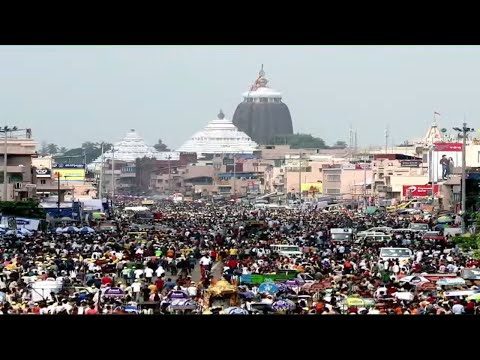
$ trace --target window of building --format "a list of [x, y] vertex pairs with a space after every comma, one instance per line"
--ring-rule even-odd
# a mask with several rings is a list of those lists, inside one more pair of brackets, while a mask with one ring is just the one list
[[326, 192], [326, 194], [340, 194], [340, 189], [328, 189], [327, 187]]
[[327, 175], [326, 178], [327, 181], [332, 182], [339, 182], [341, 181], [340, 176], [341, 175]]
[[45, 185], [46, 184], [46, 180], [41, 180], [40, 183], [41, 185]]

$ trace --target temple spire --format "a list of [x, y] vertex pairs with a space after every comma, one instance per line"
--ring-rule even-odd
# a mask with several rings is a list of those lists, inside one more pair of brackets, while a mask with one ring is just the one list
[[218, 119], [222, 120], [226, 117], [225, 116], [223, 112], [221, 108], [218, 115], [217, 114]]

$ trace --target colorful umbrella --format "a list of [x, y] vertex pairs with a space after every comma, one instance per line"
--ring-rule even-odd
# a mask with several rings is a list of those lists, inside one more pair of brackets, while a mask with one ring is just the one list
[[86, 227], [83, 227], [78, 231], [83, 234], [93, 233], [96, 231], [93, 228], [85, 226]]
[[118, 288], [108, 288], [104, 293], [104, 297], [111, 298], [122, 298], [125, 296], [125, 292], [122, 289]]
[[288, 300], [284, 300], [283, 299], [275, 301], [272, 305], [272, 308], [276, 311], [287, 311], [292, 310], [295, 308], [295, 304], [293, 301], [286, 299]]
[[305, 284], [305, 281], [302, 279], [294, 278], [296, 279], [290, 279], [285, 282], [285, 286], [286, 285], [289, 287], [297, 287], [301, 286]]
[[188, 294], [186, 292], [178, 290], [174, 291], [172, 291], [167, 297], [170, 299], [188, 299], [190, 298]]
[[249, 314], [248, 310], [238, 307], [230, 307], [224, 310], [224, 314], [231, 315], [249, 315]]
[[445, 223], [449, 223], [454, 221], [454, 219], [453, 219], [449, 216], [441, 216], [437, 219], [437, 223], [441, 224]]
[[268, 294], [274, 295], [279, 292], [279, 285], [276, 284], [271, 282], [265, 282], [267, 283], [263, 283], [259, 286], [258, 291], [259, 293]]
[[477, 294], [470, 295], [469, 297], [465, 298], [470, 301], [470, 300], [479, 301], [480, 299], [480, 293], [475, 293]]

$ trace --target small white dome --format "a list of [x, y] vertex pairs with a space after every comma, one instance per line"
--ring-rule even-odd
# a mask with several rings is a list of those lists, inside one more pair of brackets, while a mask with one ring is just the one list
[[251, 154], [258, 146], [249, 136], [239, 130], [229, 119], [225, 119], [223, 112], [221, 110], [217, 119], [210, 121], [204, 129], [196, 133], [177, 150], [179, 152], [196, 152], [199, 156], [203, 154], [230, 153], [238, 153]]
[[[131, 129], [122, 140], [114, 144], [114, 156], [115, 160], [127, 162], [135, 162], [136, 159], [146, 157], [151, 158], [162, 159], [163, 155], [162, 153], [157, 151], [154, 147], [146, 144], [141, 136], [132, 129]], [[101, 164], [101, 156], [86, 167], [89, 169], [94, 169], [96, 164]], [[113, 152], [110, 150], [104, 153], [104, 160], [105, 162], [113, 157]]]

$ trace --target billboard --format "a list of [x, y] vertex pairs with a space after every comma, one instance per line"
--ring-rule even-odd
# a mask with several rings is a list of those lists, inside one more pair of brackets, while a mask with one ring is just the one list
[[301, 190], [302, 192], [323, 193], [323, 183], [321, 182], [317, 182], [319, 183], [302, 183], [301, 186]]
[[41, 157], [37, 158], [33, 158], [32, 161], [32, 166], [35, 167], [35, 171], [37, 179], [38, 178], [51, 178], [52, 174], [51, 170], [52, 166], [52, 158], [50, 157]]
[[432, 153], [431, 166], [431, 170], [434, 175], [434, 182], [442, 179], [444, 174], [443, 173], [442, 165], [440, 162], [445, 154], [445, 158], [448, 159], [448, 165], [449, 174], [452, 174], [454, 168], [461, 166], [462, 158], [462, 143], [434, 143], [435, 148]]
[[85, 169], [83, 164], [55, 164], [52, 169], [55, 175], [55, 177], [59, 175], [61, 181], [72, 182], [83, 182], [85, 179]]
[[401, 160], [400, 162], [400, 166], [403, 167], [414, 167], [418, 168], [422, 164], [422, 160]]
[[[403, 185], [403, 196], [406, 197], [425, 197], [429, 196], [430, 193], [431, 195], [432, 186], [430, 185]], [[435, 195], [437, 195], [439, 191], [439, 185], [435, 185], [434, 190], [435, 191]]]

